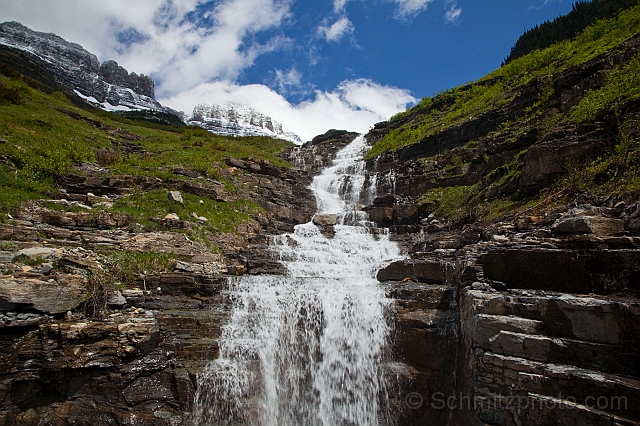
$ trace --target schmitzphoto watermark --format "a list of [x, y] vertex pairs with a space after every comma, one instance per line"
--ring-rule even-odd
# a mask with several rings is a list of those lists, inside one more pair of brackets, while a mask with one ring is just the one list
[[519, 413], [524, 410], [539, 409], [553, 410], [557, 409], [564, 410], [572, 409], [579, 405], [592, 409], [596, 409], [604, 411], [618, 411], [627, 410], [628, 401], [626, 396], [612, 396], [608, 395], [588, 396], [581, 398], [559, 394], [553, 397], [540, 398], [526, 395], [500, 395], [502, 394], [468, 396], [461, 393], [457, 395], [447, 395], [440, 391], [426, 397], [416, 391], [405, 395], [405, 405], [412, 410], [417, 410], [423, 407], [428, 407], [438, 410], [459, 410], [464, 409], [469, 410], [473, 409], [517, 411]]

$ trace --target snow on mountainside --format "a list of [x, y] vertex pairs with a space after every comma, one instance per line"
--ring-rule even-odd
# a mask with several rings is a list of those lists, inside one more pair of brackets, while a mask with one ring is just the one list
[[96, 56], [84, 49], [81, 45], [69, 42], [54, 34], [34, 31], [17, 22], [0, 23], [0, 44], [25, 52], [51, 72], [58, 83], [87, 100], [106, 110], [151, 110], [177, 114], [176, 111], [164, 107], [154, 99], [154, 82], [148, 77], [129, 72], [113, 61], [107, 61], [101, 64]]
[[268, 136], [282, 139], [290, 141], [296, 144], [302, 144], [300, 137], [293, 133], [284, 130], [281, 124], [270, 117], [255, 110], [255, 109], [232, 103], [221, 105], [198, 104], [194, 109], [193, 113], [188, 122], [202, 127], [214, 133], [223, 135], [244, 136]]

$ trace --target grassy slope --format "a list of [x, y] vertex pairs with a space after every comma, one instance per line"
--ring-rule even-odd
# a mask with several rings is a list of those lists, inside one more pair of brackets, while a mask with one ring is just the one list
[[[478, 81], [446, 91], [431, 98], [426, 98], [418, 105], [392, 118], [388, 124], [389, 131], [372, 148], [368, 154], [370, 158], [420, 142], [428, 137], [501, 107], [507, 107], [519, 88], [535, 80], [542, 83], [536, 104], [524, 110], [524, 115], [515, 120], [504, 122], [499, 129], [479, 140], [474, 140], [459, 148], [420, 160], [428, 177], [434, 163], [440, 164], [438, 172], [446, 177], [467, 165], [462, 159], [472, 157], [471, 151], [484, 149], [485, 164], [491, 164], [490, 145], [500, 140], [514, 139], [535, 129], [541, 135], [565, 125], [594, 123], [598, 112], [611, 112], [616, 116], [617, 106], [627, 104], [640, 98], [640, 58], [636, 57], [626, 63], [613, 66], [606, 74], [603, 85], [599, 88], [585, 93], [578, 104], [566, 113], [547, 107], [547, 100], [555, 95], [550, 76], [574, 68], [618, 46], [640, 32], [640, 6], [636, 6], [613, 19], [600, 21], [589, 27], [574, 39], [561, 42], [543, 50], [538, 50], [511, 62]], [[509, 185], [515, 188], [521, 172], [526, 148], [509, 163], [487, 172], [480, 181], [472, 186], [450, 186], [446, 183], [423, 194], [417, 201], [432, 203], [436, 206], [438, 216], [465, 221], [468, 216], [490, 220], [545, 208], [588, 194], [593, 197], [607, 198], [613, 194], [640, 192], [640, 143], [638, 139], [639, 123], [636, 117], [618, 117], [618, 136], [613, 150], [585, 164], [567, 164], [567, 176], [534, 196], [523, 197], [514, 188], [509, 196], [504, 196], [509, 190], [499, 191]]]
[[[173, 167], [178, 166], [199, 171], [209, 178], [224, 182], [231, 192], [235, 183], [224, 181], [220, 171], [226, 168], [224, 157], [255, 157], [277, 165], [288, 165], [275, 155], [291, 143], [266, 137], [225, 137], [214, 135], [202, 129], [184, 126], [166, 126], [132, 121], [117, 115], [93, 109], [82, 109], [76, 106], [61, 92], [45, 93], [37, 89], [38, 83], [4, 65], [0, 70], [0, 185], [0, 212], [5, 213], [27, 200], [51, 197], [56, 187], [56, 179], [79, 163], [96, 161], [96, 152], [116, 149], [117, 154], [106, 159], [110, 173], [117, 174], [154, 176], [161, 178], [183, 178], [173, 174]], [[225, 203], [185, 194], [185, 208], [209, 219], [207, 226], [217, 232], [229, 232], [248, 219], [248, 213], [258, 208], [249, 200]], [[133, 194], [117, 202], [113, 210], [129, 213], [140, 220], [182, 208], [168, 201], [164, 190]], [[120, 147], [136, 148], [126, 155]], [[175, 212], [187, 217], [187, 210]]]
[[[387, 133], [385, 137], [374, 145], [367, 156], [373, 158], [387, 151], [393, 151], [405, 146], [419, 142], [429, 136], [496, 108], [506, 105], [512, 98], [513, 89], [521, 87], [535, 79], [545, 79], [552, 75], [580, 65], [613, 48], [640, 32], [640, 5], [622, 13], [617, 18], [599, 21], [590, 26], [574, 39], [560, 42], [546, 49], [534, 51], [505, 65], [478, 81], [451, 89], [432, 97], [426, 97], [416, 106], [391, 118], [390, 122], [400, 122], [402, 118], [411, 115], [415, 117]], [[606, 96], [594, 94], [577, 106], [576, 111], [566, 118], [579, 122], [593, 117], [596, 111], [616, 96], [637, 97], [639, 93], [637, 62], [630, 69], [614, 69], [611, 74]], [[629, 75], [626, 88], [619, 85], [617, 77], [622, 74]]]

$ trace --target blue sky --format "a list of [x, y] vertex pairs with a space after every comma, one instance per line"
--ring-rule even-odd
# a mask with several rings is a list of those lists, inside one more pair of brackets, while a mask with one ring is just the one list
[[150, 75], [156, 82], [156, 97], [165, 105], [190, 113], [196, 104], [235, 102], [253, 107], [269, 115], [306, 140], [331, 128], [365, 131], [372, 125], [413, 104], [425, 96], [475, 80], [499, 67], [518, 37], [527, 29], [571, 11], [572, 0], [105, 0], [1, 0], [0, 21], [16, 20], [37, 31], [52, 32], [82, 45], [102, 61], [114, 59], [130, 71]]

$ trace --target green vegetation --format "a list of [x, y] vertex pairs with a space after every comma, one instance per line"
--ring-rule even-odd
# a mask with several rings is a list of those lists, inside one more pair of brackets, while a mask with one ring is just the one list
[[450, 187], [435, 188], [427, 192], [421, 197], [420, 201], [430, 203], [435, 203], [438, 207], [434, 213], [439, 217], [446, 218], [450, 218], [457, 214], [463, 206], [467, 203], [474, 193], [474, 188], [467, 186], [454, 186]]
[[0, 245], [0, 249], [3, 251], [15, 251], [19, 250], [19, 246], [15, 243], [11, 241], [3, 241]]
[[[0, 65], [0, 184], [4, 190], [0, 192], [0, 213], [6, 213], [24, 201], [51, 197], [56, 187], [56, 181], [65, 173], [76, 173], [74, 166], [89, 162], [97, 162], [108, 168], [110, 173], [137, 176], [141, 175], [169, 179], [186, 179], [173, 173], [175, 167], [196, 171], [203, 176], [222, 182], [232, 191], [237, 183], [224, 181], [225, 157], [247, 158], [251, 157], [281, 166], [290, 166], [276, 155], [292, 143], [267, 137], [226, 137], [215, 135], [198, 127], [160, 124], [152, 121], [133, 121], [123, 116], [87, 107], [79, 108], [62, 92], [45, 93], [38, 89], [40, 84], [5, 65]], [[124, 198], [114, 205], [114, 210], [128, 213], [152, 228], [149, 217], [162, 217], [171, 210], [189, 221], [192, 213], [208, 219], [201, 227], [212, 232], [230, 232], [248, 220], [250, 214], [259, 208], [249, 201], [225, 203], [185, 194], [185, 207], [171, 205], [164, 189]]]
[[[504, 106], [514, 99], [518, 88], [534, 81], [539, 82], [538, 101], [529, 112], [540, 114], [554, 93], [550, 76], [584, 63], [620, 45], [626, 40], [640, 32], [640, 6], [634, 6], [613, 18], [596, 21], [572, 39], [564, 39], [544, 49], [534, 50], [525, 55], [513, 60], [477, 82], [454, 88], [424, 99], [413, 108], [392, 118], [398, 125], [373, 146], [366, 157], [371, 158], [419, 142], [430, 136]], [[610, 72], [607, 85], [587, 98], [571, 117], [578, 121], [593, 118], [597, 109], [619, 97], [638, 96], [638, 62], [635, 61], [619, 69], [614, 67]]]
[[627, 9], [638, 4], [638, 0], [602, 0], [584, 1], [580, 0], [572, 5], [572, 10], [569, 14], [559, 17], [552, 21], [548, 21], [525, 32], [515, 44], [504, 63], [508, 63], [533, 51], [546, 48], [560, 41], [572, 38], [599, 19], [611, 19], [622, 10]]
[[154, 229], [158, 228], [157, 219], [162, 219], [167, 213], [175, 213], [180, 219], [198, 222], [192, 216], [193, 214], [208, 219], [200, 225], [202, 230], [217, 233], [224, 233], [236, 231], [237, 226], [250, 220], [250, 214], [259, 212], [261, 207], [249, 200], [233, 202], [222, 202], [186, 193], [182, 193], [184, 205], [168, 200], [167, 190], [161, 189], [145, 192], [138, 191], [128, 197], [124, 197], [115, 203], [112, 210], [126, 213], [148, 229]]
[[614, 101], [624, 99], [631, 100], [640, 98], [640, 58], [636, 58], [623, 66], [616, 68], [608, 74], [606, 83], [599, 89], [590, 91], [583, 97], [578, 105], [572, 109], [570, 116], [572, 120], [579, 123], [585, 121], [595, 119], [597, 111], [604, 109], [608, 105], [612, 105]]
[[[623, 130], [619, 143], [608, 153], [584, 164], [567, 164], [568, 176], [556, 185], [556, 191], [561, 191], [570, 195], [587, 191], [596, 194], [605, 194], [615, 192], [623, 192], [640, 191], [640, 140], [630, 136]], [[638, 122], [631, 125], [637, 126]]]
[[140, 277], [149, 273], [158, 273], [170, 271], [174, 263], [178, 256], [172, 253], [148, 251], [142, 252], [122, 251], [111, 254], [104, 262], [113, 281], [120, 283], [125, 287], [134, 287]]

